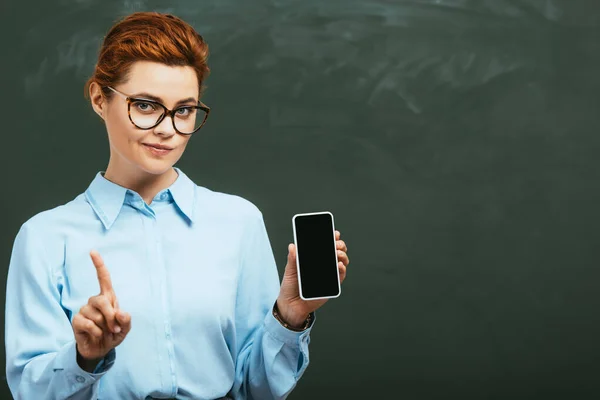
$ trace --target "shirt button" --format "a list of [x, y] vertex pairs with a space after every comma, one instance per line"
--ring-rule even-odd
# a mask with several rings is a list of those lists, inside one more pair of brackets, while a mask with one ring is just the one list
[[76, 380], [81, 383], [85, 382], [85, 378], [83, 376], [79, 375], [77, 377], [76, 375]]

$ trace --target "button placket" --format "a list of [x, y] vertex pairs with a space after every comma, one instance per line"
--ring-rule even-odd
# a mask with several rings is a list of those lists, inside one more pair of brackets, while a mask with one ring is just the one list
[[154, 218], [153, 225], [156, 239], [157, 265], [161, 277], [160, 282], [160, 293], [163, 309], [164, 333], [167, 340], [167, 351], [169, 359], [169, 364], [172, 381], [172, 385], [173, 395], [175, 395], [177, 384], [175, 365], [175, 360], [174, 349], [172, 341], [169, 307], [168, 301], [167, 270], [162, 252], [162, 243], [160, 239], [161, 237], [159, 229], [158, 221]]
[[[142, 212], [142, 217], [144, 229], [146, 236], [147, 249], [149, 273], [148, 276], [150, 280], [151, 293], [150, 304], [152, 313], [162, 310], [161, 303], [161, 281], [160, 263], [158, 259], [159, 254], [157, 250], [158, 237], [156, 236], [155, 219], [153, 215], [149, 215], [145, 212]], [[165, 361], [168, 357], [165, 351], [159, 348], [157, 355], [158, 361], [157, 366], [159, 377], [159, 382], [160, 386], [163, 390], [167, 387], [169, 374], [165, 370]], [[161, 319], [157, 317], [154, 327], [154, 333], [156, 336], [156, 341], [157, 345], [163, 342], [164, 338], [161, 334], [162, 330]]]

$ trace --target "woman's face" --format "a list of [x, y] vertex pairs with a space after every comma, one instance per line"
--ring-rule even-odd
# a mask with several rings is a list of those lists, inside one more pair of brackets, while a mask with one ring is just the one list
[[[190, 135], [183, 135], [175, 131], [171, 117], [167, 116], [155, 127], [146, 131], [133, 125], [129, 117], [127, 101], [123, 96], [113, 92], [109, 101], [101, 95], [100, 87], [95, 83], [90, 87], [92, 103], [95, 110], [105, 120], [110, 144], [110, 157], [109, 168], [124, 173], [132, 173], [137, 175], [141, 172], [157, 175], [168, 172], [181, 157], [190, 138]], [[191, 66], [169, 66], [155, 62], [139, 61], [132, 64], [127, 81], [113, 88], [128, 96], [156, 100], [171, 110], [182, 105], [197, 105], [199, 93], [197, 75]], [[151, 147], [158, 145], [169, 147], [167, 151], [158, 151]], [[143, 112], [148, 108], [147, 104], [131, 104], [131, 107], [140, 107]]]

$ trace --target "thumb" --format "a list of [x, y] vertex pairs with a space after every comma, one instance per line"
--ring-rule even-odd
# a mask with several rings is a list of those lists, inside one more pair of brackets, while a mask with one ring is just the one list
[[126, 336], [129, 332], [131, 328], [131, 316], [129, 313], [121, 311], [120, 309], [117, 313], [116, 317], [119, 324], [122, 328], [121, 335]]
[[292, 270], [289, 272], [295, 273], [296, 271], [296, 246], [292, 243], [291, 242], [288, 246], [288, 254], [287, 269]]
[[129, 323], [129, 315], [121, 310], [117, 310], [116, 315], [117, 321], [121, 324], [126, 324], [128, 321]]
[[296, 268], [296, 246], [293, 244], [289, 244], [288, 247], [288, 261], [287, 259], [288, 266], [295, 268]]

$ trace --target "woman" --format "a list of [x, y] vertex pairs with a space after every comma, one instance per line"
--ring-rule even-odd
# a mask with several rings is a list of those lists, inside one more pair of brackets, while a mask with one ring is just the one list
[[[6, 308], [6, 332], [7, 376], [10, 389], [16, 399], [147, 399], [158, 398], [197, 399], [283, 399], [290, 393], [308, 365], [308, 343], [315, 312], [325, 301], [304, 301], [299, 297], [293, 243], [288, 246], [288, 259], [281, 285], [261, 212], [247, 200], [198, 186], [175, 166], [192, 135], [202, 127], [210, 111], [199, 99], [207, 73], [207, 45], [191, 26], [174, 16], [155, 13], [135, 13], [114, 25], [104, 40], [94, 74], [85, 86], [93, 108], [106, 124], [110, 146], [110, 159], [105, 172], [98, 172], [86, 191], [65, 205], [40, 213], [23, 224], [15, 240], [8, 273]], [[336, 230], [340, 277], [343, 281], [349, 261], [346, 246]]]

